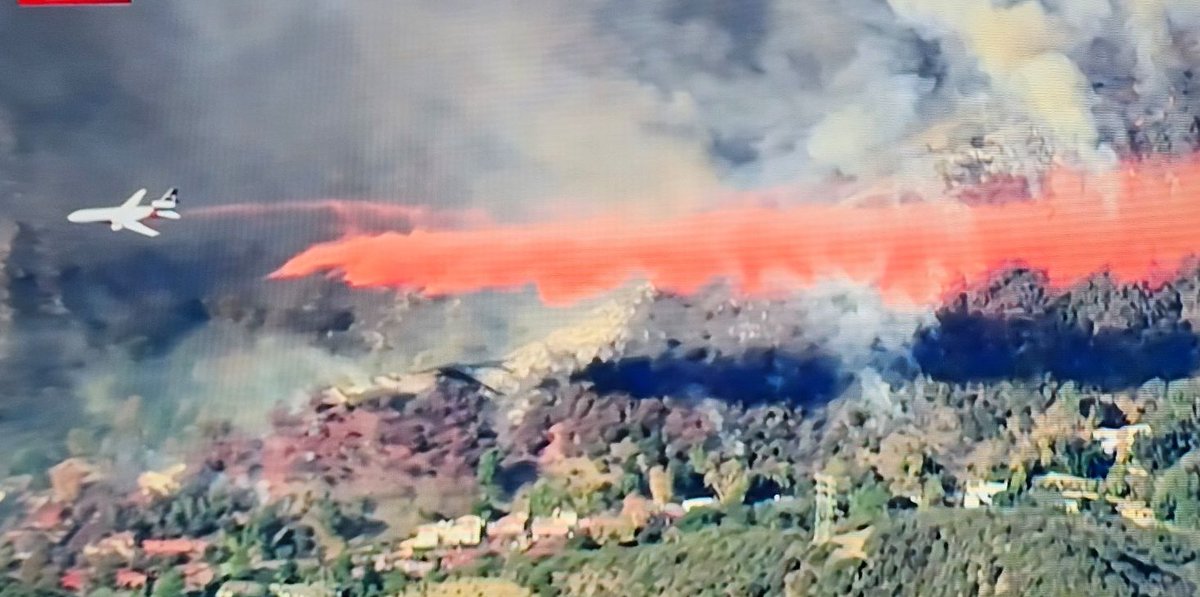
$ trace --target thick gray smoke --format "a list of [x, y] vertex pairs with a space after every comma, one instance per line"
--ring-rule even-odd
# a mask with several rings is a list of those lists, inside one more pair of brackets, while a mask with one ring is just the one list
[[934, 177], [929, 147], [966, 146], [972, 137], [990, 134], [1017, 144], [1033, 129], [1065, 159], [1099, 160], [1127, 147], [1130, 127], [1162, 126], [1179, 150], [1190, 141], [1190, 70], [1197, 60], [1194, 27], [1200, 12], [1184, 0], [1120, 1], [867, 0], [792, 2], [705, 2], [601, 0], [564, 4], [545, 0], [513, 6], [459, 2], [294, 3], [278, 0], [251, 3], [167, 1], [116, 11], [2, 9], [0, 20], [5, 52], [0, 59], [0, 142], [7, 183], [24, 183], [12, 208], [46, 220], [84, 197], [120, 196], [135, 185], [179, 184], [197, 204], [334, 196], [378, 198], [446, 207], [473, 203], [504, 217], [531, 217], [601, 205], [653, 205], [658, 211], [703, 205], [710, 195], [733, 183], [749, 187], [819, 180], [830, 175]]
[[[599, 0], [508, 3], [387, 1], [161, 0], [113, 10], [0, 8], [0, 205], [31, 232], [12, 241], [38, 254], [6, 269], [15, 321], [5, 329], [12, 342], [49, 354], [57, 400], [116, 400], [129, 391], [269, 402], [300, 390], [317, 377], [366, 375], [370, 367], [403, 366], [430, 359], [490, 356], [562, 320], [543, 316], [530, 297], [467, 300], [465, 318], [449, 320], [440, 306], [406, 315], [404, 337], [422, 339], [421, 349], [365, 365], [359, 354], [332, 347], [329, 338], [364, 338], [390, 298], [354, 299], [315, 283], [297, 290], [264, 283], [260, 278], [300, 246], [336, 233], [327, 222], [272, 216], [173, 222], [157, 240], [67, 226], [62, 218], [72, 209], [118, 201], [138, 187], [182, 187], [184, 207], [324, 198], [374, 199], [447, 208], [478, 207], [500, 220], [528, 220], [612, 209], [658, 217], [713, 204], [728, 188], [817, 187], [835, 180], [889, 180], [935, 189], [943, 184], [944, 163], [984, 139], [1001, 147], [995, 166], [1025, 171], [1038, 150], [1091, 167], [1107, 167], [1120, 154], [1189, 151], [1196, 145], [1196, 94], [1191, 92], [1200, 10], [1186, 0], [751, 0]], [[893, 352], [907, 342], [888, 330], [912, 329], [853, 292], [806, 306], [814, 332], [840, 354], [855, 355], [880, 342]], [[10, 351], [5, 369], [10, 391], [32, 395], [42, 391], [28, 367]], [[791, 201], [829, 199], [793, 191]], [[310, 376], [289, 374], [301, 362]], [[434, 344], [457, 337], [454, 349]], [[220, 301], [244, 304], [217, 310]]]
[[[710, 132], [714, 156], [728, 178], [752, 187], [827, 175], [832, 171], [855, 176], [898, 175], [916, 184], [933, 176], [935, 158], [928, 149], [962, 150], [976, 137], [987, 136], [1008, 147], [1015, 158], [1024, 156], [1027, 139], [1047, 140], [1061, 159], [1094, 167], [1107, 167], [1119, 153], [1134, 151], [1188, 151], [1196, 144], [1194, 94], [1188, 94], [1191, 70], [1198, 63], [1193, 25], [1199, 15], [1192, 2], [1097, 0], [994, 1], [990, 0], [816, 0], [807, 2], [621, 2], [604, 13], [606, 24], [630, 45], [628, 69], [672, 94], [685, 93], [694, 100], [700, 121]], [[1155, 147], [1130, 146], [1131, 127], [1164, 138]]]

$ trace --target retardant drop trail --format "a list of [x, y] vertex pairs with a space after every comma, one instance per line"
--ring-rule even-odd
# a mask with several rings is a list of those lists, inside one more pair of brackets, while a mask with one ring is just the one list
[[548, 222], [525, 226], [357, 235], [309, 247], [271, 274], [272, 279], [298, 277], [332, 271], [354, 287], [413, 287], [433, 295], [536, 286], [546, 303], [565, 304], [605, 291], [636, 277], [644, 277], [660, 289], [688, 293], [723, 277], [750, 295], [806, 286], [828, 276], [842, 276], [877, 286], [887, 299], [902, 303], [935, 301], [965, 281], [979, 280], [995, 268], [1016, 262], [1045, 270], [1052, 285], [1060, 288], [1105, 268], [1121, 280], [1165, 281], [1200, 245], [1200, 166], [1195, 162], [1130, 164], [1111, 174], [1090, 177], [1060, 169], [1047, 177], [1043, 192], [1036, 200], [975, 207], [940, 201], [868, 207], [811, 204], [780, 209], [736, 208], [653, 222], [630, 222], [617, 216], [580, 222]]
[[410, 206], [377, 201], [334, 199], [315, 199], [311, 200], [296, 200], [265, 203], [230, 203], [190, 209], [187, 213], [191, 218], [240, 218], [306, 214], [326, 214], [337, 222], [342, 230], [352, 233], [365, 223], [403, 224], [407, 226], [434, 229], [487, 225], [490, 221], [483, 212], [469, 210], [451, 211], [437, 210], [422, 206]]

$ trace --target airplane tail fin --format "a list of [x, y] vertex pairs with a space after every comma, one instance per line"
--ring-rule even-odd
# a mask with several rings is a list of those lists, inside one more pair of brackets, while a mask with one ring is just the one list
[[158, 209], [175, 209], [179, 202], [178, 197], [178, 189], [173, 187], [168, 189], [161, 198], [152, 202], [151, 207]]

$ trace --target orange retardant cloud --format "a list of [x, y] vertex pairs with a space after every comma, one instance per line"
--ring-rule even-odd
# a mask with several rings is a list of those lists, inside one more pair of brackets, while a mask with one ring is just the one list
[[1128, 165], [1113, 173], [1090, 177], [1062, 170], [1051, 173], [1035, 200], [975, 207], [948, 201], [854, 207], [828, 204], [777, 208], [739, 207], [659, 221], [630, 221], [617, 216], [583, 221], [356, 236], [316, 245], [293, 257], [270, 277], [289, 278], [332, 271], [354, 287], [408, 287], [438, 295], [535, 285], [546, 303], [565, 304], [606, 291], [639, 276], [661, 289], [689, 293], [723, 277], [751, 295], [804, 287], [827, 277], [844, 277], [877, 286], [885, 297], [900, 303], [929, 303], [967, 282], [979, 281], [996, 268], [1020, 263], [1046, 271], [1052, 285], [1063, 287], [1105, 268], [1121, 280], [1166, 281], [1200, 246], [1200, 165], [1177, 162]]

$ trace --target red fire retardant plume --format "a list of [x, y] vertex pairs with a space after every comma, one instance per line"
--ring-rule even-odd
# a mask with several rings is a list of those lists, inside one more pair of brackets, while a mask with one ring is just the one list
[[1050, 174], [1035, 200], [972, 207], [946, 200], [867, 207], [810, 204], [784, 208], [732, 208], [661, 221], [632, 222], [617, 216], [586, 221], [355, 236], [309, 247], [271, 274], [271, 278], [291, 278], [332, 271], [354, 287], [412, 287], [433, 295], [536, 286], [546, 303], [564, 304], [608, 290], [635, 277], [645, 278], [658, 288], [687, 293], [723, 277], [751, 295], [802, 287], [827, 277], [844, 277], [876, 285], [887, 298], [899, 303], [934, 302], [962, 283], [980, 279], [995, 268], [1019, 263], [1047, 271], [1051, 284], [1061, 287], [1106, 268], [1121, 280], [1165, 281], [1200, 245], [1200, 165], [1196, 162], [1129, 163], [1114, 173], [1088, 176], [1063, 170]]

